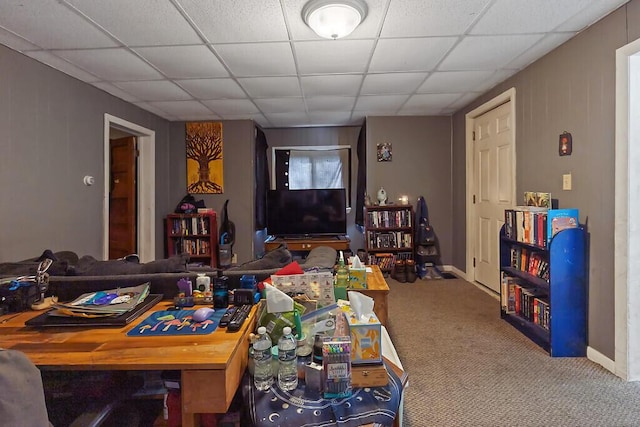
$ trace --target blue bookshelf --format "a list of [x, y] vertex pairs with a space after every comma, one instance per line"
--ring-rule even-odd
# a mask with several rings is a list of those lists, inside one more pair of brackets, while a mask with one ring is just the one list
[[[555, 234], [546, 248], [522, 242], [506, 237], [504, 225], [500, 233], [500, 241], [501, 317], [546, 351], [553, 357], [578, 357], [586, 355], [587, 329], [587, 300], [585, 231], [582, 227], [565, 229]], [[536, 258], [533, 264], [529, 262], [532, 258]], [[537, 268], [541, 263], [543, 268]], [[522, 256], [523, 251], [527, 256]]]

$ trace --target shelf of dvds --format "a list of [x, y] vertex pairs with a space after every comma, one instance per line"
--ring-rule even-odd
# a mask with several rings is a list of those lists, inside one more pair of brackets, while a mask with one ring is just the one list
[[217, 260], [218, 245], [217, 238], [217, 221], [215, 212], [206, 212], [208, 213], [190, 214], [169, 214], [166, 218], [166, 235], [167, 255], [172, 256], [177, 254], [186, 253], [190, 254], [190, 262], [201, 263], [216, 268], [218, 263]]
[[500, 308], [501, 317], [545, 350], [553, 357], [577, 357], [586, 355], [587, 303], [585, 252], [585, 231], [582, 227], [569, 228], [559, 231], [545, 244], [541, 245], [525, 242], [509, 237], [504, 225], [500, 233], [500, 273], [501, 277]]
[[365, 245], [367, 256], [367, 263], [378, 265], [383, 273], [390, 272], [396, 259], [413, 259], [414, 213], [411, 205], [387, 205], [383, 206], [365, 206], [364, 216], [365, 222]]

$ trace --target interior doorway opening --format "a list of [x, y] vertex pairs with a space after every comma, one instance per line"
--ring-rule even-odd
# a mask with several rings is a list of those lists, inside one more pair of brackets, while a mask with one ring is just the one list
[[155, 260], [155, 146], [155, 131], [143, 127], [111, 115], [105, 113], [104, 130], [104, 169], [103, 224], [103, 259], [109, 259], [109, 235], [110, 227], [109, 202], [111, 182], [111, 135], [115, 132], [119, 132], [136, 137], [138, 154], [136, 181], [137, 203], [136, 217], [137, 239], [137, 252], [141, 262], [149, 262]]

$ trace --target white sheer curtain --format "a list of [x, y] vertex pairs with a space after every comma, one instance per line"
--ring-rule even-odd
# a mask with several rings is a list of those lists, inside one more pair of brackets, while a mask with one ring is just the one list
[[289, 167], [289, 189], [293, 190], [296, 189], [349, 188], [348, 183], [348, 175], [347, 171], [349, 159], [349, 153], [347, 149], [318, 150], [296, 150], [290, 150]]

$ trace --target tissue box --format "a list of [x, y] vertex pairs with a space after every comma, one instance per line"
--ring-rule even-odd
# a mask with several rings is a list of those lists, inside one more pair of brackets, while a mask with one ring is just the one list
[[349, 288], [354, 289], [367, 289], [366, 276], [366, 267], [360, 268], [349, 268]]
[[368, 322], [363, 322], [358, 319], [350, 307], [346, 306], [342, 309], [347, 322], [351, 339], [351, 364], [361, 364], [382, 363], [381, 332], [381, 325], [375, 314], [372, 314]]

